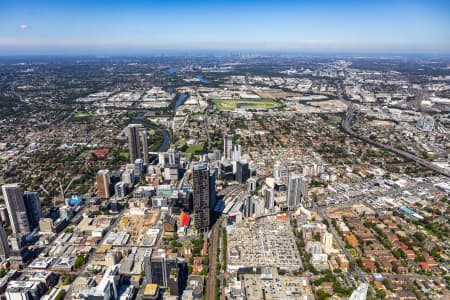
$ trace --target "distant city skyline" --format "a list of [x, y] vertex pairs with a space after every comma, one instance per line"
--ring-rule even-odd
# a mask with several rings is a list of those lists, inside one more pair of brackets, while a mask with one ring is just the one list
[[199, 50], [222, 51], [300, 51], [414, 53], [450, 53], [450, 5], [449, 1], [383, 0], [374, 2], [349, 0], [335, 1], [233, 1], [202, 1], [86, 1], [65, 1], [46, 0], [42, 1], [7, 1], [0, 2], [0, 55], [57, 54], [144, 54], [150, 52]]

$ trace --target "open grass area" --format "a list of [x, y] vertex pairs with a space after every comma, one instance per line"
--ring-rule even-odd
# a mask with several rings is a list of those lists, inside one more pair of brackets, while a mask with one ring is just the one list
[[83, 152], [80, 154], [80, 157], [85, 158], [89, 155], [89, 152], [87, 151]]
[[204, 148], [204, 145], [202, 144], [193, 144], [195, 145], [190, 145], [186, 150], [187, 153], [196, 154], [202, 153]]
[[129, 152], [127, 151], [120, 151], [119, 155], [123, 158], [127, 160], [129, 159]]
[[279, 102], [271, 99], [241, 99], [237, 100], [213, 100], [216, 109], [221, 110], [228, 110], [243, 109], [241, 110], [250, 109], [271, 109], [282, 106]]
[[153, 129], [149, 131], [148, 137], [149, 147], [149, 151], [152, 152], [157, 151], [158, 149], [161, 145], [163, 141], [163, 136], [161, 132], [157, 130], [153, 130]]
[[93, 116], [95, 112], [93, 111], [79, 111], [81, 112], [77, 112], [73, 117], [73, 119], [78, 119], [85, 118]]

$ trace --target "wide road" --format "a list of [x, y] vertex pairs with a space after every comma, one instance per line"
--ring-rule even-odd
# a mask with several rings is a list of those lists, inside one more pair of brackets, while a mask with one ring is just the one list
[[[117, 224], [123, 216], [125, 211], [126, 210], [122, 210], [119, 214], [114, 216], [116, 218], [115, 219], [111, 225], [107, 228], [107, 230], [101, 239], [98, 243], [98, 245], [102, 245], [107, 236], [112, 229], [116, 227]], [[93, 259], [93, 254], [95, 253], [90, 253], [87, 260], [80, 270], [79, 270], [75, 273], [76, 277], [80, 277], [79, 276], [87, 271], [87, 265], [88, 267]], [[64, 299], [72, 299], [72, 289], [73, 285], [71, 284], [67, 291], [65, 296]], [[93, 251], [95, 252], [95, 248]]]
[[348, 108], [345, 116], [343, 119], [341, 124], [344, 130], [350, 135], [375, 146], [382, 148], [406, 158], [412, 160], [426, 168], [430, 169], [445, 176], [450, 177], [450, 171], [440, 167], [433, 163], [415, 155], [411, 153], [402, 150], [390, 145], [386, 145], [376, 141], [372, 140], [365, 136], [361, 136], [351, 129], [350, 125], [354, 114], [356, 111], [356, 109], [352, 103], [344, 99], [341, 87], [338, 83], [337, 88], [337, 93], [340, 101], [346, 104]]
[[355, 258], [353, 256], [345, 246], [344, 242], [333, 226], [332, 227], [331, 221], [324, 210], [325, 209], [319, 208], [317, 211], [321, 218], [328, 221], [329, 225], [328, 227], [332, 234], [334, 239], [338, 244], [346, 256], [349, 262], [354, 266], [355, 272], [358, 276], [358, 279], [362, 282], [366, 282], [367, 280], [367, 274], [363, 272], [356, 262]]

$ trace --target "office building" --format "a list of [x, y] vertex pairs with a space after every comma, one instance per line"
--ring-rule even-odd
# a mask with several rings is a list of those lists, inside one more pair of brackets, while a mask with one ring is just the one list
[[1, 205], [0, 208], [0, 220], [4, 223], [2, 224], [9, 225], [9, 216], [8, 211], [6, 207], [6, 206]]
[[326, 232], [322, 235], [321, 239], [322, 245], [325, 253], [329, 254], [332, 252], [333, 246], [332, 247], [333, 241], [333, 237], [331, 233], [327, 232]]
[[206, 164], [197, 164], [193, 166], [193, 208], [194, 224], [195, 228], [199, 231], [208, 231], [210, 224], [210, 194], [210, 173], [208, 168]]
[[301, 182], [301, 186], [300, 186], [302, 201], [303, 206], [308, 207], [312, 206], [309, 200], [308, 195], [309, 179], [306, 177], [302, 177]]
[[224, 159], [227, 160], [231, 160], [232, 158], [233, 141], [233, 136], [228, 134], [225, 134], [224, 137], [224, 151], [223, 149], [224, 155]]
[[234, 161], [240, 161], [241, 159], [241, 146], [239, 145], [233, 145], [232, 148], [232, 155], [231, 159]]
[[139, 147], [140, 144], [139, 139], [139, 132], [142, 125], [140, 124], [131, 124], [127, 126], [125, 130], [128, 141], [129, 153], [130, 163], [134, 163], [136, 159], [141, 157]]
[[274, 189], [267, 185], [264, 185], [263, 189], [264, 199], [264, 205], [265, 209], [271, 210], [274, 209]]
[[135, 299], [136, 289], [134, 284], [133, 283], [129, 285], [128, 285], [126, 289], [121, 294], [119, 299], [122, 300], [131, 300]]
[[114, 170], [110, 176], [110, 182], [113, 187], [116, 183], [117, 183], [121, 181], [122, 176], [123, 172], [123, 170]]
[[307, 176], [314, 177], [318, 176], [324, 172], [324, 166], [321, 164], [314, 163], [310, 163], [303, 166], [303, 176]]
[[253, 177], [251, 178], [249, 178], [247, 182], [248, 184], [248, 191], [251, 192], [255, 191], [257, 188], [257, 179]]
[[167, 153], [168, 163], [170, 165], [174, 165], [178, 164], [176, 162], [176, 158], [174, 149], [169, 149]]
[[166, 167], [165, 166], [163, 176], [164, 174], [164, 179], [167, 181], [177, 181], [179, 178], [179, 169], [175, 166], [171, 166], [173, 167]]
[[109, 170], [99, 170], [97, 173], [96, 177], [97, 193], [97, 197], [101, 198], [102, 199], [106, 199], [110, 197], [110, 183]]
[[203, 295], [204, 287], [204, 280], [203, 276], [197, 275], [190, 275], [187, 280], [187, 285], [185, 290], [183, 291], [182, 300], [201, 300]]
[[17, 253], [22, 252], [25, 239], [23, 235], [12, 235], [14, 236], [9, 236], [8, 239], [12, 251]]
[[144, 254], [144, 268], [146, 280], [147, 283], [153, 283], [163, 287], [169, 287], [169, 280], [172, 270], [178, 271], [178, 267], [177, 254], [173, 253], [167, 254], [164, 249], [155, 249], [157, 250], [148, 249]]
[[120, 210], [120, 206], [117, 200], [115, 199], [113, 200], [111, 200], [110, 205], [110, 212], [114, 214], [118, 214]]
[[142, 296], [142, 300], [157, 300], [161, 299], [160, 290], [157, 284], [147, 284], [144, 289], [143, 295]]
[[180, 151], [175, 151], [174, 149], [170, 149], [166, 152], [163, 152], [158, 154], [158, 159], [160, 167], [164, 168], [164, 167], [168, 166], [173, 167], [180, 167], [181, 157]]
[[249, 177], [250, 176], [249, 167], [248, 163], [244, 161], [237, 161], [236, 166], [236, 180], [240, 183], [245, 183]]
[[286, 202], [289, 208], [295, 208], [300, 206], [302, 197], [301, 189], [301, 185], [302, 177], [299, 176], [295, 174], [290, 174], [289, 179]]
[[148, 165], [149, 161], [148, 145], [147, 130], [143, 127], [141, 127], [139, 131], [139, 135], [142, 146], [142, 155], [143, 163], [146, 165]]
[[39, 224], [40, 232], [45, 233], [55, 233], [56, 231], [54, 225], [53, 219], [51, 218], [41, 218]]
[[9, 213], [10, 222], [12, 230], [14, 234], [26, 234], [30, 233], [31, 229], [29, 222], [25, 203], [22, 191], [18, 184], [7, 184], [2, 186], [3, 195], [5, 200], [6, 205]]
[[180, 271], [177, 269], [171, 269], [170, 272], [168, 280], [168, 286], [170, 293], [170, 295], [175, 296], [179, 296], [181, 291]]
[[59, 214], [60, 218], [65, 220], [69, 222], [73, 217], [75, 213], [73, 208], [69, 206], [64, 206], [59, 208]]
[[143, 159], [144, 163], [148, 165], [148, 146], [147, 133], [145, 128], [140, 124], [131, 124], [127, 126], [125, 130], [128, 141], [129, 151], [130, 162], [133, 163], [139, 158]]
[[122, 174], [122, 182], [124, 182], [128, 187], [132, 187], [134, 185], [135, 181], [134, 170], [132, 169], [126, 169]]
[[9, 257], [10, 253], [10, 248], [8, 243], [8, 239], [4, 228], [2, 222], [0, 222], [0, 257], [2, 261], [3, 261]]
[[230, 181], [234, 179], [233, 170], [233, 165], [229, 162], [231, 161], [224, 160], [226, 161], [221, 162], [220, 169], [221, 169], [220, 176], [221, 174], [221, 179], [224, 180]]
[[244, 208], [243, 214], [244, 212], [244, 217], [250, 217], [254, 214], [255, 210], [255, 209], [252, 196], [250, 195], [246, 195], [244, 199], [244, 204], [243, 208]]
[[273, 176], [277, 182], [283, 179], [288, 177], [288, 172], [287, 168], [283, 167], [281, 164], [281, 162], [277, 161], [274, 165]]
[[5, 294], [7, 300], [36, 300], [40, 299], [47, 289], [41, 282], [37, 281], [10, 281], [7, 286]]
[[123, 199], [126, 196], [127, 192], [127, 185], [122, 181], [118, 182], [117, 182], [114, 187], [115, 194], [115, 198], [119, 199]]
[[80, 291], [80, 298], [88, 300], [111, 300], [118, 299], [119, 295], [118, 294], [118, 284], [120, 276], [119, 271], [120, 267], [119, 263], [108, 268], [105, 273], [103, 277], [98, 285], [82, 291]]
[[154, 250], [151, 248], [149, 248], [145, 250], [143, 257], [143, 266], [145, 275], [145, 279], [147, 283], [151, 283], [152, 281], [151, 263], [151, 259], [152, 253]]
[[220, 154], [221, 156], [220, 150], [215, 150], [213, 153], [213, 160], [218, 160], [216, 161], [220, 160]]
[[209, 189], [210, 207], [211, 211], [213, 210], [215, 206], [217, 201], [216, 194], [216, 184], [217, 170], [215, 169], [210, 169], [209, 184]]
[[264, 200], [256, 196], [253, 196], [253, 202], [254, 212], [254, 216], [257, 217], [263, 216], [265, 213]]
[[144, 170], [144, 163], [143, 159], [136, 159], [134, 163], [134, 173], [135, 177], [140, 177], [142, 174]]
[[33, 229], [38, 227], [39, 225], [39, 221], [42, 216], [42, 212], [40, 200], [37, 192], [33, 192], [25, 191], [23, 195], [25, 205], [27, 213], [27, 217], [29, 222], [30, 229], [33, 230]]

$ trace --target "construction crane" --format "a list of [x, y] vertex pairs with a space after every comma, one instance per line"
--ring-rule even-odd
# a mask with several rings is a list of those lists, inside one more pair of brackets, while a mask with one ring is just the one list
[[75, 180], [79, 179], [79, 176], [75, 177], [73, 177], [69, 183], [64, 189], [63, 186], [60, 180], [58, 179], [61, 195], [63, 201], [65, 201], [65, 194], [68, 190], [72, 184]]
[[41, 190], [47, 194], [48, 197], [50, 194], [48, 190], [41, 184], [40, 187]]
[[[60, 180], [58, 178], [59, 187], [61, 194], [62, 200], [65, 201], [65, 194], [71, 186], [74, 181], [79, 179], [80, 177], [81, 176], [77, 176], [73, 178], [72, 178], [68, 185], [64, 188]], [[47, 196], [50, 196], [50, 192], [41, 184], [39, 187]], [[54, 197], [53, 206], [56, 207], [56, 203], [55, 201], [56, 199]], [[53, 180], [56, 180], [56, 178], [53, 178]]]
[[[47, 196], [50, 196], [50, 193], [41, 183], [40, 188], [44, 193], [46, 193]], [[55, 201], [54, 199], [53, 204], [53, 206], [56, 206]]]

